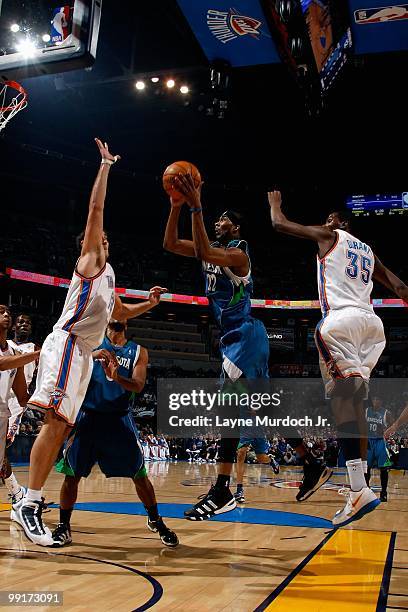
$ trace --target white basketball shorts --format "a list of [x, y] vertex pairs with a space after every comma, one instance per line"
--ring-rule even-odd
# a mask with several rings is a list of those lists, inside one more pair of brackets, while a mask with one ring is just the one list
[[35, 390], [28, 403], [34, 407], [44, 410], [52, 409], [70, 425], [74, 424], [86, 393], [93, 369], [92, 351], [86, 343], [78, 337], [61, 330], [56, 330], [47, 336], [41, 350]]
[[372, 371], [383, 351], [386, 343], [382, 321], [375, 313], [358, 308], [349, 307], [341, 309], [329, 311], [326, 317], [321, 320], [317, 326], [315, 333], [315, 341], [319, 351], [321, 372], [328, 392], [330, 392], [334, 379], [345, 379], [351, 377], [359, 377], [368, 382]]

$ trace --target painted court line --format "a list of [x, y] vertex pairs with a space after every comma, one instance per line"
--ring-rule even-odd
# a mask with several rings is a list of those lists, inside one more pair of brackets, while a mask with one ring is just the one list
[[[273, 510], [267, 510], [245, 507], [247, 508], [237, 508], [233, 511], [210, 518], [211, 522], [216, 521], [223, 522], [270, 525], [317, 528], [325, 529], [332, 526], [332, 523], [326, 519], [309, 515]], [[111, 513], [117, 514], [140, 515], [145, 516], [146, 512], [142, 503], [138, 502], [85, 502], [75, 504], [75, 510]], [[159, 503], [160, 514], [165, 518], [179, 518], [185, 520], [184, 511], [191, 508], [191, 504]], [[57, 504], [50, 504], [49, 507], [58, 508]]]
[[374, 612], [385, 609], [395, 540], [395, 535], [389, 532], [363, 531], [342, 529], [329, 533], [326, 537], [275, 590], [261, 605], [257, 607], [255, 612], [274, 611], [286, 612], [291, 609], [298, 609], [304, 612]]

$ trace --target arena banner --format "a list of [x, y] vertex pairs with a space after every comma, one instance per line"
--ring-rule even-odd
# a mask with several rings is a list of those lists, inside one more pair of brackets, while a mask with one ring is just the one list
[[257, 0], [235, 0], [231, 2], [227, 0], [201, 0], [194, 2], [190, 0], [178, 0], [179, 5], [191, 28], [209, 61], [220, 59], [227, 61], [235, 67], [275, 63], [281, 63], [276, 47], [266, 23], [266, 19], [260, 4]]
[[351, 23], [354, 53], [361, 54], [402, 51], [408, 49], [408, 3], [395, 4], [388, 3], [383, 0], [349, 0], [351, 15]]
[[[63, 288], [68, 288], [71, 280], [58, 277], [10, 268], [6, 268], [6, 274], [12, 279]], [[291, 300], [251, 299], [252, 308], [277, 309], [299, 309], [303, 310], [314, 309], [320, 309], [320, 304], [318, 300]], [[165, 302], [178, 303], [190, 305], [203, 306], [208, 306], [208, 299], [203, 296], [198, 296], [170, 293], [166, 293], [160, 299]], [[135, 299], [147, 299], [148, 295], [148, 291], [123, 288], [116, 287], [115, 291], [119, 295], [123, 297]], [[396, 307], [402, 307], [407, 306], [401, 299], [383, 299], [372, 299], [373, 308]]]

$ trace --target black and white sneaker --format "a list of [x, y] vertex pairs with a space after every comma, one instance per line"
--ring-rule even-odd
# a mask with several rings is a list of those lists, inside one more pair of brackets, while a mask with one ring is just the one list
[[55, 547], [62, 547], [68, 545], [72, 543], [72, 539], [70, 525], [63, 523], [59, 523], [53, 532], [52, 531], [53, 545]]
[[38, 501], [27, 501], [25, 498], [21, 503], [16, 505], [13, 517], [14, 521], [21, 525], [27, 538], [36, 544], [43, 546], [53, 546], [53, 540], [51, 532], [43, 523], [42, 518], [42, 512], [45, 507], [44, 500]]
[[329, 480], [333, 473], [333, 470], [329, 468], [323, 463], [304, 463], [304, 474], [302, 482], [299, 488], [299, 492], [296, 496], [297, 501], [302, 502], [309, 498], [314, 493], [324, 484]]
[[207, 494], [205, 494], [199, 497], [200, 501], [192, 508], [184, 512], [185, 518], [189, 520], [199, 521], [200, 520], [206, 520], [215, 515], [228, 512], [234, 510], [236, 507], [236, 501], [229, 488], [225, 487], [221, 488], [217, 488], [213, 485]]
[[237, 503], [245, 503], [245, 498], [243, 490], [241, 491], [236, 491], [238, 492], [234, 493], [234, 497]]
[[280, 467], [278, 462], [272, 457], [271, 458], [270, 464], [275, 474], [279, 474], [280, 470]]
[[176, 533], [166, 526], [162, 518], [161, 517], [156, 521], [151, 521], [148, 517], [147, 526], [149, 530], [155, 533], [159, 533], [160, 538], [163, 544], [169, 547], [175, 547], [179, 544], [179, 540]]

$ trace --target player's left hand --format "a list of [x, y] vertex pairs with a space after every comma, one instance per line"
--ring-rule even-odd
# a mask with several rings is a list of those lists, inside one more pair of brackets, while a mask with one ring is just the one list
[[148, 301], [155, 306], [158, 305], [160, 301], [161, 295], [168, 292], [168, 288], [163, 288], [159, 286], [153, 286], [149, 291]]
[[110, 353], [111, 357], [108, 363], [104, 362], [106, 361], [101, 361], [101, 364], [104, 370], [105, 374], [107, 378], [113, 381], [117, 381], [118, 377], [118, 370], [119, 364], [117, 360], [116, 356], [114, 353]]
[[122, 158], [118, 155], [114, 155], [110, 153], [108, 145], [106, 142], [104, 144], [100, 139], [96, 138], [95, 137], [95, 141], [99, 149], [102, 159], [107, 159], [113, 162], [115, 162], [121, 159]]
[[100, 349], [98, 350], [93, 352], [93, 358], [94, 360], [98, 360], [106, 364], [108, 364], [112, 358], [113, 353], [112, 353], [106, 349]]
[[282, 199], [281, 192], [279, 191], [270, 191], [272, 192], [268, 192], [268, 201], [270, 206], [273, 207], [278, 207], [280, 208], [282, 203]]
[[183, 194], [188, 205], [192, 208], [201, 208], [201, 190], [203, 183], [202, 181], [197, 188], [195, 185], [193, 178], [191, 174], [181, 174], [181, 173], [174, 177], [174, 184], [177, 190], [178, 191]]

